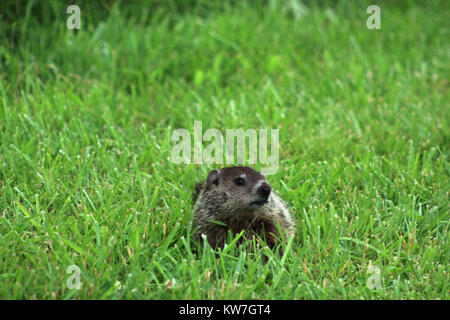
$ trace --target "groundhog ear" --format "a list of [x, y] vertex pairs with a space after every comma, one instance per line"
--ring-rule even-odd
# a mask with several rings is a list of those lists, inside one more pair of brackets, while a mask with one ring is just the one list
[[219, 171], [217, 170], [213, 170], [208, 174], [207, 181], [207, 185], [209, 186], [213, 185], [217, 186], [219, 183]]

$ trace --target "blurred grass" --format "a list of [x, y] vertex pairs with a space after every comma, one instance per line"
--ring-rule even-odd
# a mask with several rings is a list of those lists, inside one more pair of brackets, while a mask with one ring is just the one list
[[[447, 1], [381, 1], [382, 30], [366, 29], [368, 1], [302, 2], [298, 1], [232, 2], [206, 1], [80, 2], [82, 26], [77, 33], [66, 28], [68, 1], [5, 1], [0, 4], [0, 106], [0, 298], [58, 298], [109, 298], [332, 299], [349, 298], [448, 299], [449, 143], [449, 5]], [[192, 215], [190, 199], [193, 185], [207, 174], [209, 166], [177, 165], [170, 161], [171, 132], [178, 127], [192, 131], [193, 120], [201, 120], [204, 128], [280, 128], [280, 171], [268, 180], [290, 205], [298, 223], [297, 237], [283, 260], [266, 249], [251, 256], [232, 246], [216, 258], [211, 248], [201, 248], [198, 256], [193, 255], [188, 225]], [[74, 263], [82, 269], [82, 289], [68, 290], [66, 268]], [[370, 290], [366, 285], [369, 263], [381, 267], [382, 290]]]

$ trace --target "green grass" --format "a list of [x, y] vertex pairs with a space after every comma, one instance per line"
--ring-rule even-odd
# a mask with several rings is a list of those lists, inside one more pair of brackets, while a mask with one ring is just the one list
[[[319, 5], [305, 1], [305, 11], [296, 11], [280, 1], [277, 5], [207, 2], [135, 4], [131, 6], [110, 1], [81, 3], [82, 29], [75, 33], [66, 28], [66, 5], [63, 1], [21, 1], [18, 6], [6, 0], [0, 18], [0, 299], [449, 299], [449, 227], [449, 31], [449, 1], [405, 2], [380, 2], [382, 30], [366, 29], [368, 1], [345, 1]], [[252, 255], [233, 245], [218, 253], [208, 247], [200, 247], [196, 256], [189, 226], [193, 214], [191, 198], [194, 185], [216, 165], [178, 165], [170, 161], [172, 130], [179, 128], [192, 130], [194, 120], [203, 121], [203, 129], [269, 128], [280, 129], [280, 170], [267, 178], [279, 195], [289, 204], [297, 222], [297, 234], [281, 258], [266, 248]], [[77, 265], [81, 270], [81, 289], [67, 289], [69, 265]], [[369, 264], [381, 268], [381, 289], [368, 289]]]

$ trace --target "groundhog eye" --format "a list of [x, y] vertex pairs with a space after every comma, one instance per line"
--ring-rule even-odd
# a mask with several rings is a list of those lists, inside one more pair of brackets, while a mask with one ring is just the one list
[[245, 184], [245, 180], [242, 178], [236, 178], [234, 181], [236, 185], [243, 185]]

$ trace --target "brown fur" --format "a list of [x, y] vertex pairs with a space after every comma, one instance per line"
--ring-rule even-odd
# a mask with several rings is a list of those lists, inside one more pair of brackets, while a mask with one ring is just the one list
[[[275, 247], [281, 238], [295, 234], [295, 224], [283, 201], [271, 191], [265, 204], [252, 205], [254, 201], [258, 202], [268, 196], [261, 189], [270, 189], [270, 186], [263, 175], [248, 167], [232, 167], [219, 170], [211, 171], [206, 181], [198, 184], [195, 191], [194, 198], [195, 204], [194, 208], [195, 214], [193, 224], [195, 230], [195, 238], [201, 240], [201, 234], [205, 235], [209, 244], [213, 247], [223, 247], [230, 230], [234, 236], [244, 230], [243, 237], [238, 241], [239, 245], [246, 239], [256, 238], [258, 242], [263, 241], [271, 248]], [[242, 186], [235, 185], [235, 180], [240, 177], [245, 177], [246, 184]], [[278, 228], [282, 230], [281, 235]]]

